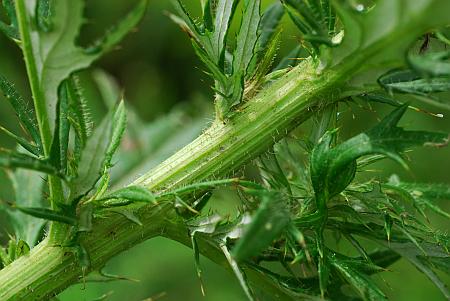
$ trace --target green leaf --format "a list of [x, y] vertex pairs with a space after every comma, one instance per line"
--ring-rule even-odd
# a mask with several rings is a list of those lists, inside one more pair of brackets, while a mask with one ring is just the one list
[[156, 198], [147, 188], [140, 186], [128, 186], [128, 187], [120, 189], [103, 197], [100, 201], [116, 199], [123, 199], [128, 200], [133, 202], [152, 203], [156, 203]]
[[412, 69], [424, 77], [429, 77], [450, 76], [450, 51], [441, 51], [439, 52], [429, 52], [422, 54], [412, 54], [408, 55], [408, 62]]
[[239, 267], [238, 263], [237, 262], [229, 251], [226, 245], [222, 244], [224, 245], [221, 245], [221, 249], [227, 260], [235, 276], [239, 282], [242, 288], [248, 299], [249, 300], [251, 301], [256, 300], [255, 299], [248, 283], [245, 276]]
[[124, 37], [134, 29], [138, 24], [144, 16], [148, 4], [148, 0], [140, 0], [131, 11], [125, 16], [120, 20], [120, 22], [108, 30], [106, 34], [99, 40], [95, 44], [91, 49], [87, 49], [88, 52], [100, 52], [101, 55], [106, 52], [111, 50], [124, 39]]
[[127, 125], [127, 119], [125, 106], [123, 100], [122, 100], [117, 107], [112, 118], [113, 118], [111, 140], [106, 151], [104, 162], [104, 168], [108, 169], [112, 167], [111, 163], [113, 156], [116, 152], [119, 146]]
[[234, 0], [218, 0], [216, 6], [214, 27], [214, 31], [211, 38], [211, 43], [216, 60], [216, 64], [223, 67], [223, 63], [225, 52], [225, 43], [226, 39], [234, 12], [237, 5], [238, 1]]
[[303, 39], [310, 42], [317, 51], [318, 47], [322, 44], [333, 46], [333, 43], [331, 39], [334, 33], [335, 23], [335, 14], [328, 0], [320, 1], [285, 0], [281, 0], [294, 23], [302, 33]]
[[86, 144], [88, 137], [91, 135], [93, 122], [91, 117], [86, 98], [84, 96], [83, 90], [81, 86], [79, 78], [75, 75], [71, 75], [67, 81], [69, 97], [69, 114], [68, 119], [75, 132], [74, 155], [73, 163], [76, 169], [80, 160], [82, 151]]
[[14, 206], [14, 208], [24, 213], [32, 216], [37, 218], [44, 219], [50, 221], [54, 221], [63, 223], [71, 225], [76, 225], [77, 223], [77, 219], [73, 216], [68, 215], [61, 212], [50, 209], [38, 207], [28, 207]]
[[450, 275], [450, 256], [445, 257], [431, 256], [426, 257], [424, 256], [418, 256], [421, 261], [426, 262], [437, 269], [438, 269], [444, 272], [449, 275]]
[[[42, 0], [43, 9], [45, 18], [40, 18], [41, 21], [49, 17], [52, 25], [50, 30], [42, 30], [34, 25], [33, 21], [29, 15], [27, 21], [31, 32], [33, 45], [32, 46], [33, 55], [38, 74], [39, 82], [43, 96], [46, 101], [47, 109], [51, 125], [56, 118], [56, 110], [58, 95], [58, 88], [63, 80], [67, 79], [74, 72], [88, 67], [105, 53], [113, 49], [115, 45], [121, 41], [125, 36], [129, 32], [135, 27], [144, 15], [146, 8], [147, 0], [141, 0], [124, 18], [90, 49], [84, 49], [75, 45], [80, 29], [83, 24], [83, 17], [84, 1], [80, 0], [62, 0], [51, 2], [51, 11], [45, 9], [46, 1]], [[28, 11], [34, 11], [34, 1], [27, 1], [26, 4]], [[66, 21], [70, 19], [70, 23]]]
[[409, 194], [412, 199], [421, 207], [428, 208], [433, 211], [445, 217], [450, 218], [450, 214], [440, 208], [436, 203], [439, 200], [450, 200], [450, 186], [443, 184], [437, 184], [415, 183], [399, 182], [395, 183], [391, 183], [393, 185]]
[[37, 0], [36, 7], [36, 19], [39, 29], [45, 32], [49, 32], [53, 28], [52, 17], [52, 4], [53, 4], [51, 0]]
[[18, 258], [22, 256], [26, 255], [30, 252], [30, 248], [26, 242], [20, 239], [19, 239], [17, 243], [16, 250], [15, 258]]
[[386, 268], [390, 266], [397, 261], [402, 257], [394, 251], [387, 249], [386, 250], [376, 251], [370, 254], [369, 255], [370, 261], [375, 265], [379, 267]]
[[396, 92], [412, 94], [423, 95], [436, 92], [444, 92], [450, 90], [450, 79], [445, 77], [431, 78], [420, 78], [414, 71], [408, 70], [397, 70], [388, 73], [379, 78], [379, 83], [390, 92]]
[[[244, 18], [240, 31], [240, 36], [245, 40], [236, 42], [238, 55], [234, 56], [235, 66], [234, 70], [230, 67], [233, 63], [230, 53], [227, 53], [227, 37], [238, 0], [218, 0], [209, 9], [213, 9], [214, 13], [208, 15], [208, 11], [204, 12], [207, 19], [214, 15], [214, 26], [210, 32], [207, 28], [211, 25], [197, 26], [184, 7], [180, 0], [174, 2], [175, 9], [180, 16], [170, 15], [171, 19], [183, 29], [189, 36], [192, 40], [193, 46], [195, 51], [198, 56], [208, 68], [215, 80], [215, 84], [214, 89], [216, 93], [216, 112], [219, 119], [223, 120], [230, 112], [231, 107], [241, 101], [244, 90], [244, 76], [253, 54], [257, 36], [257, 25], [254, 33], [252, 30], [259, 21], [259, 6], [255, 7], [253, 1], [246, 2]], [[207, 3], [204, 9], [208, 9], [209, 3]], [[256, 9], [258, 12], [258, 17], [255, 19], [256, 13]]]
[[331, 65], [334, 66], [344, 62], [350, 64], [355, 61], [355, 56], [363, 56], [368, 58], [363, 66], [354, 66], [362, 70], [379, 66], [381, 71], [385, 68], [389, 69], [403, 63], [405, 52], [415, 40], [419, 36], [433, 29], [450, 24], [450, 16], [444, 12], [450, 10], [450, 2], [443, 0], [421, 0], [410, 2], [406, 5], [403, 0], [380, 0], [372, 7], [366, 11], [361, 12], [356, 10], [349, 1], [334, 1], [334, 6], [344, 28], [344, 36], [342, 42], [336, 47], [330, 48]]
[[203, 9], [203, 23], [204, 29], [210, 32], [214, 31], [214, 27], [213, 23], [214, 19], [212, 0], [204, 0], [206, 1], [202, 1]]
[[55, 127], [53, 138], [50, 151], [50, 162], [62, 172], [65, 173], [67, 169], [69, 138], [70, 127], [69, 118], [69, 85], [67, 81], [64, 81], [59, 88], [59, 93], [57, 107]]
[[5, 249], [1, 245], [0, 248], [0, 269], [10, 264], [11, 262], [11, 261]]
[[318, 260], [317, 273], [318, 271], [319, 285], [320, 288], [322, 299], [324, 296], [330, 281], [330, 265], [328, 261], [326, 256], [319, 256]]
[[260, 173], [263, 179], [267, 186], [280, 191], [284, 190], [292, 195], [290, 184], [275, 154], [269, 151], [269, 152], [263, 155], [259, 158], [258, 162]]
[[254, 56], [248, 70], [248, 75], [251, 76], [250, 80], [245, 88], [244, 95], [246, 99], [249, 99], [255, 95], [259, 90], [264, 83], [270, 81], [265, 78], [269, 72], [271, 68], [277, 53], [281, 36], [281, 31], [280, 31], [274, 35], [265, 49], [262, 50]]
[[110, 146], [112, 135], [112, 125], [113, 121], [112, 118], [113, 114], [109, 113], [104, 119], [99, 126], [95, 128], [91, 136], [87, 139], [86, 144], [81, 153], [81, 160], [78, 165], [78, 171], [76, 177], [70, 182], [70, 200], [77, 201], [91, 190], [100, 178], [104, 171], [105, 154]]
[[[195, 41], [201, 45], [202, 41], [201, 34], [196, 24], [193, 20], [184, 6], [181, 0], [174, 0], [173, 3], [174, 8], [178, 15], [178, 16], [171, 14], [169, 15], [172, 21], [180, 27], [184, 31], [188, 34], [190, 38], [195, 39]], [[204, 12], [208, 14], [208, 11]], [[209, 18], [209, 16], [206, 17]]]
[[15, 111], [18, 118], [21, 124], [29, 135], [30, 135], [33, 141], [40, 151], [41, 152], [42, 146], [36, 119], [33, 113], [33, 110], [30, 110], [28, 104], [21, 96], [17, 91], [12, 83], [10, 82], [4, 77], [0, 75], [0, 89]]
[[261, 17], [260, 14], [260, 8], [261, 4], [260, 0], [244, 0], [244, 6], [243, 15], [240, 28], [237, 37], [237, 45], [233, 55], [233, 72], [241, 71], [245, 77], [249, 65], [255, 53], [256, 43], [258, 39], [258, 30]]
[[0, 167], [8, 168], [12, 169], [21, 168], [43, 172], [44, 173], [58, 176], [63, 177], [59, 170], [53, 166], [50, 162], [33, 157], [22, 153], [4, 150], [0, 150]]
[[[440, 289], [444, 296], [448, 299], [450, 298], [450, 293], [446, 285], [440, 278], [433, 270], [434, 266], [433, 265], [437, 260], [441, 262], [446, 262], [447, 266], [450, 259], [450, 256], [439, 247], [432, 244], [424, 243], [421, 244], [421, 249], [426, 252], [426, 257], [424, 257], [422, 251], [417, 248], [413, 243], [392, 243], [387, 244], [387, 248], [388, 247], [396, 252], [411, 263], [420, 271], [426, 275], [436, 286], [436, 287]], [[429, 257], [433, 257], [435, 259], [428, 260]]]
[[[43, 175], [33, 171], [23, 169], [19, 169], [13, 172], [8, 172], [7, 174], [12, 184], [14, 191], [15, 204], [16, 204], [22, 207], [45, 207], [43, 191], [44, 184]], [[15, 238], [25, 241], [31, 248], [35, 246], [41, 236], [41, 232], [46, 222], [45, 220], [39, 219], [15, 210], [7, 210], [14, 231]]]
[[286, 201], [282, 196], [276, 193], [268, 192], [260, 192], [261, 202], [259, 207], [252, 217], [250, 224], [248, 224], [243, 235], [238, 241], [232, 251], [233, 257], [237, 262], [241, 262], [259, 254], [264, 249], [270, 245], [274, 240], [280, 236], [290, 222], [290, 215]]
[[364, 299], [365, 300], [375, 301], [382, 300], [387, 300], [387, 298], [384, 294], [368, 276], [364, 274], [359, 272], [359, 270], [355, 268], [351, 262], [346, 261], [342, 261], [334, 257], [331, 261], [332, 266], [344, 277], [351, 286], [355, 288]]
[[265, 50], [270, 41], [276, 33], [280, 25], [281, 20], [284, 15], [284, 10], [283, 6], [280, 2], [276, 2], [269, 6], [262, 16], [260, 23], [259, 29], [260, 33], [257, 45], [259, 51]]
[[19, 32], [18, 28], [17, 19], [15, 11], [15, 5], [13, 0], [3, 0], [2, 3], [7, 16], [10, 20], [10, 24], [8, 25], [1, 21], [0, 22], [0, 31], [4, 33], [7, 37], [13, 40], [18, 41], [20, 40]]
[[32, 154], [36, 156], [40, 156], [41, 154], [39, 148], [25, 139], [16, 135], [5, 128], [1, 126], [0, 127], [0, 131], [3, 131], [5, 134], [13, 139], [21, 146]]
[[405, 105], [396, 109], [386, 117], [377, 125], [373, 128], [365, 133], [360, 134], [334, 147], [330, 145], [335, 132], [327, 132], [313, 151], [311, 155], [311, 164], [310, 169], [312, 182], [316, 196], [319, 208], [323, 207], [328, 199], [339, 193], [348, 186], [353, 179], [356, 168], [356, 160], [363, 156], [375, 154], [382, 154], [398, 162], [406, 167], [406, 164], [401, 156], [402, 152], [414, 146], [441, 145], [445, 145], [448, 141], [448, 134], [419, 131], [405, 131], [403, 128], [396, 126], [408, 107]]

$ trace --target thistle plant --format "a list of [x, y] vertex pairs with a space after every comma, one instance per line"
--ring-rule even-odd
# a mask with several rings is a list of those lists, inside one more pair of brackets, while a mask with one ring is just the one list
[[[75, 43], [83, 22], [83, 0], [2, 0], [3, 9], [9, 21], [0, 23], [0, 29], [23, 53], [33, 104], [20, 95], [11, 81], [0, 75], [0, 89], [16, 113], [22, 135], [0, 127], [18, 146], [14, 149], [0, 149], [0, 165], [10, 177], [15, 200], [2, 200], [1, 205], [14, 232], [7, 246], [0, 248], [0, 300], [50, 300], [72, 284], [88, 280], [93, 271], [107, 279], [102, 269], [110, 258], [144, 240], [162, 236], [191, 247], [200, 283], [202, 274], [200, 253], [235, 274], [248, 300], [384, 300], [388, 298], [373, 278], [403, 257], [424, 274], [450, 299], [450, 294], [438, 271], [449, 274], [449, 236], [433, 227], [433, 213], [448, 219], [450, 214], [440, 207], [439, 201], [450, 199], [450, 186], [439, 183], [409, 183], [395, 175], [374, 177], [367, 167], [381, 160], [394, 160], [400, 169], [409, 168], [406, 153], [416, 147], [444, 147], [448, 142], [448, 133], [406, 129], [399, 125], [404, 114], [428, 114], [429, 118], [443, 118], [442, 113], [430, 113], [421, 108], [423, 102], [443, 111], [450, 108], [443, 93], [450, 90], [450, 58], [448, 33], [450, 4], [447, 0], [389, 0], [367, 1], [290, 0], [274, 1], [263, 12], [260, 0], [201, 0], [202, 18], [194, 19], [180, 0], [176, 0], [170, 18], [186, 32], [205, 71], [211, 76], [216, 118], [200, 136], [136, 180], [118, 186], [152, 150], [151, 125], [143, 125], [131, 108], [126, 108], [112, 78], [100, 70], [95, 72], [95, 82], [109, 111], [100, 123], [94, 125], [89, 112], [90, 102], [78, 73], [113, 48], [137, 25], [145, 13], [147, 1], [142, 0], [101, 38], [84, 49]], [[344, 105], [376, 103], [391, 110], [377, 124], [346, 140], [340, 133], [348, 125], [339, 118]], [[240, 206], [225, 217], [207, 208], [216, 190], [225, 187], [239, 195]], [[278, 57], [285, 14], [298, 30], [298, 45], [285, 57]], [[121, 144], [127, 125], [138, 133], [129, 137], [145, 144], [140, 152], [131, 153]], [[157, 128], [161, 136], [173, 128], [170, 115]], [[351, 245], [354, 255], [339, 251], [342, 244]], [[236, 34], [231, 33], [232, 22], [239, 24]], [[241, 168], [245, 165], [254, 171], [251, 175]]]

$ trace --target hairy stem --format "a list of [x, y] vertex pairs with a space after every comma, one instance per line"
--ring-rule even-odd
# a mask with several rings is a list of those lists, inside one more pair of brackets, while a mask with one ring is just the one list
[[[31, 36], [30, 22], [25, 0], [16, 0], [16, 11], [21, 39], [21, 46], [25, 62], [29, 82], [33, 98], [37, 121], [43, 148], [44, 154], [46, 157], [49, 155], [52, 141], [52, 136], [45, 98], [40, 83], [39, 75], [36, 62], [34, 55], [33, 44]], [[60, 179], [54, 176], [49, 176], [49, 186], [50, 200], [52, 208], [57, 210], [56, 203], [63, 199], [62, 185]], [[49, 238], [57, 240], [64, 235], [66, 227], [52, 222]]]
[[[308, 60], [292, 70], [281, 79], [262, 91], [253, 99], [241, 107], [238, 112], [225, 123], [217, 121], [197, 139], [134, 183], [144, 185], [152, 190], [162, 191], [197, 181], [229, 174], [262, 152], [306, 119], [321, 106], [338, 99], [335, 90], [345, 80], [340, 73], [329, 71], [318, 75], [314, 62]], [[61, 291], [84, 275], [75, 257], [67, 248], [56, 246], [55, 242], [46, 240], [28, 256], [19, 259], [0, 272], [0, 300], [28, 300], [43, 299]], [[170, 203], [158, 206], [142, 207], [137, 214], [144, 226], [140, 227], [118, 215], [113, 215], [106, 219], [96, 219], [92, 232], [82, 236], [81, 242], [91, 256], [92, 269], [97, 269], [105, 264], [110, 258], [142, 241], [157, 235], [163, 235], [189, 245], [188, 233], [183, 224], [176, 215]], [[217, 248], [206, 242], [201, 246], [201, 253], [226, 266], [223, 256]], [[49, 274], [57, 281], [48, 281]], [[258, 275], [254, 275], [254, 279], [259, 279]]]
[[[195, 140], [154, 169], [137, 180], [133, 184], [143, 185], [153, 191], [164, 191], [198, 181], [220, 177], [232, 173], [245, 163], [259, 155], [318, 110], [340, 99], [340, 92], [346, 84], [374, 54], [381, 52], [385, 46], [411, 40], [415, 33], [408, 35], [410, 28], [405, 27], [375, 44], [333, 68], [320, 72], [316, 63], [309, 59], [304, 61], [281, 78], [265, 88], [249, 101], [240, 106], [225, 123], [216, 120], [211, 127]], [[54, 242], [46, 240], [27, 257], [20, 258], [0, 272], [0, 300], [33, 300], [51, 297], [79, 279], [83, 274], [75, 256], [63, 247], [56, 247]], [[190, 245], [187, 229], [174, 212], [172, 205], [144, 206], [136, 213], [144, 226], [140, 227], [118, 215], [112, 215], [105, 219], [96, 219], [92, 232], [81, 236], [81, 242], [91, 256], [92, 270], [101, 267], [112, 257], [144, 240], [159, 235]], [[225, 266], [224, 258], [217, 246], [207, 241], [202, 241], [200, 247], [200, 253]], [[276, 285], [248, 270], [248, 277], [258, 286], [269, 290]], [[49, 277], [58, 280], [48, 282]], [[49, 259], [41, 255], [44, 251]], [[280, 300], [286, 300], [283, 296], [279, 296]]]

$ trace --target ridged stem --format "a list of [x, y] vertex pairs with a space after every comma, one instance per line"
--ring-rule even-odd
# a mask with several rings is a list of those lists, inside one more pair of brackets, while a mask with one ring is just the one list
[[[226, 123], [216, 122], [194, 141], [134, 183], [144, 185], [154, 191], [160, 191], [215, 177], [219, 177], [231, 173], [250, 160], [266, 150], [300, 123], [304, 121], [321, 106], [338, 99], [335, 92], [343, 79], [339, 74], [330, 72], [318, 74], [314, 63], [308, 60], [262, 91], [238, 110]], [[27, 256], [20, 258], [0, 271], [0, 300], [37, 300], [49, 298], [80, 279], [83, 273], [76, 258], [70, 250], [56, 245], [49, 240], [45, 240]], [[190, 245], [188, 233], [183, 222], [175, 213], [171, 204], [166, 203], [158, 206], [147, 206], [140, 209], [137, 214], [144, 226], [139, 226], [119, 215], [114, 215], [94, 221], [93, 231], [81, 237], [81, 242], [90, 255], [93, 269], [99, 269], [113, 256], [149, 238], [160, 235]], [[221, 264], [226, 265], [224, 257], [216, 247], [205, 241], [200, 243], [200, 250], [204, 255]], [[264, 282], [263, 277], [249, 270], [250, 278]], [[268, 289], [274, 284], [264, 283]]]
[[[25, 0], [17, 0], [15, 6], [21, 40], [20, 44], [22, 49], [28, 77], [33, 99], [40, 136], [43, 148], [44, 156], [49, 157], [52, 140], [52, 136], [46, 102], [41, 86], [36, 60], [34, 55], [33, 42], [31, 37], [30, 18], [26, 8]], [[62, 183], [60, 179], [54, 176], [49, 176], [48, 179], [51, 207], [57, 210], [57, 201], [63, 199]], [[57, 241], [64, 237], [67, 227], [57, 223], [52, 223], [49, 238], [50, 240]]]

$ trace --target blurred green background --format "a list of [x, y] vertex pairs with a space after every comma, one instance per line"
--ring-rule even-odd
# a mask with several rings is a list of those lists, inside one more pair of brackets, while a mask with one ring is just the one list
[[[163, 115], [170, 114], [174, 118], [179, 118], [178, 111], [186, 111], [171, 132], [171, 138], [163, 137], [161, 146], [152, 148], [144, 163], [130, 171], [130, 180], [160, 162], [199, 134], [212, 118], [212, 93], [209, 78], [204, 74], [202, 66], [195, 57], [187, 37], [168, 18], [164, 12], [171, 9], [169, 0], [152, 0], [145, 18], [137, 31], [133, 33], [114, 51], [95, 64], [95, 68], [103, 68], [115, 78], [124, 92], [129, 107], [133, 107], [144, 123], [160, 122]], [[158, 237], [135, 247], [111, 260], [105, 268], [107, 272], [139, 280], [139, 282], [119, 281], [104, 283], [89, 283], [74, 285], [59, 296], [62, 301], [92, 300], [104, 296], [109, 300], [143, 300], [147, 298], [170, 300], [245, 300], [237, 281], [227, 272], [202, 257], [202, 264], [206, 293], [206, 297], [201, 296], [199, 281], [196, 276], [192, 251], [184, 246]], [[397, 165], [387, 162], [373, 167], [382, 173], [374, 173], [374, 177], [395, 172], [405, 179], [416, 181], [450, 183], [450, 148], [418, 150], [411, 154], [411, 171], [402, 171]], [[401, 261], [393, 266], [391, 271], [378, 276], [391, 300], [401, 301], [444, 300], [440, 293], [425, 277], [405, 262]], [[135, 1], [103, 0], [87, 1], [86, 13], [87, 22], [80, 36], [80, 44], [87, 45], [102, 33], [132, 7]], [[30, 98], [22, 57], [16, 46], [1, 36], [0, 41], [0, 73], [15, 83], [24, 96]], [[351, 135], [367, 128], [386, 112], [385, 108], [373, 108], [342, 105], [342, 120], [344, 135]], [[435, 118], [420, 113], [410, 112], [402, 123], [413, 128], [424, 128], [450, 132], [449, 118]], [[0, 123], [18, 132], [13, 112], [0, 96]], [[297, 41], [295, 30], [287, 22], [280, 53], [286, 53]], [[95, 100], [95, 91], [91, 105], [94, 119], [97, 123], [105, 113], [105, 105]], [[11, 195], [4, 174], [0, 174], [0, 198], [10, 199]], [[185, 0], [186, 5], [198, 12], [199, 0]], [[11, 147], [13, 142], [0, 133], [0, 145]], [[445, 231], [449, 226], [437, 217], [434, 225]], [[8, 240], [8, 230], [4, 229], [0, 234], [0, 242]], [[91, 72], [82, 72], [82, 78], [89, 82]]]

